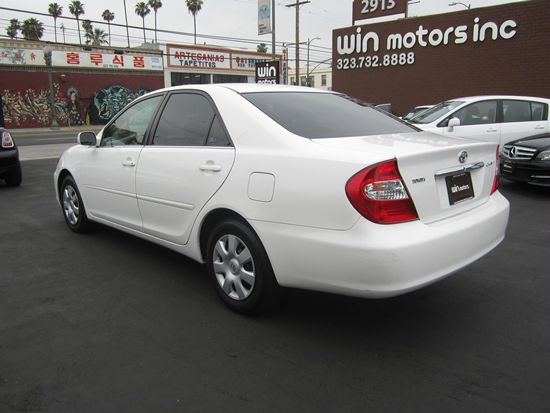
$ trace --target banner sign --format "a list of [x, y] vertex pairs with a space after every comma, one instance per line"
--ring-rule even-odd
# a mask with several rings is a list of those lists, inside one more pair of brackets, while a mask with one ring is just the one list
[[258, 35], [268, 34], [272, 32], [271, 27], [271, 0], [258, 0]]
[[256, 77], [255, 79], [256, 83], [267, 84], [280, 84], [280, 66], [279, 61], [270, 61], [268, 62], [262, 62], [256, 63], [255, 68]]
[[71, 51], [70, 52], [53, 50], [52, 53], [52, 66], [65, 67], [90, 68], [105, 69], [138, 70], [159, 71], [163, 70], [162, 58], [159, 56], [150, 56], [131, 54], [113, 54], [89, 52]]
[[0, 47], [0, 64], [7, 65], [46, 66], [43, 50], [37, 49], [28, 49], [10, 48]]
[[240, 51], [236, 52], [227, 49], [207, 48], [202, 48], [191, 46], [183, 46], [167, 45], [167, 66], [172, 68], [213, 70], [238, 71], [254, 73], [257, 62], [262, 62], [271, 58], [267, 54], [251, 52], [244, 52]]
[[402, 14], [406, 15], [407, 11], [408, 0], [353, 0], [353, 17], [354, 25], [356, 21], [360, 21], [378, 17], [389, 16], [391, 15]]

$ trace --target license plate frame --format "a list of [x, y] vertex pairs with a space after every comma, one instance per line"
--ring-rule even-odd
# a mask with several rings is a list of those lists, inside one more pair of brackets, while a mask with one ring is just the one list
[[447, 192], [450, 205], [454, 205], [461, 202], [471, 199], [475, 196], [470, 171], [464, 171], [462, 172], [453, 174], [445, 177]]

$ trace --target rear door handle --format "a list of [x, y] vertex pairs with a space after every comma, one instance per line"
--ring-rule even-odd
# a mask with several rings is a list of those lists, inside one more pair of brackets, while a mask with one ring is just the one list
[[488, 129], [487, 132], [498, 132], [498, 129]]
[[217, 172], [221, 171], [222, 167], [220, 165], [210, 164], [204, 164], [199, 167], [200, 170], [202, 171]]
[[537, 130], [542, 130], [547, 129], [543, 126], [535, 126], [534, 129]]
[[127, 160], [122, 162], [122, 165], [126, 167], [135, 167], [136, 164], [132, 159], [128, 158]]

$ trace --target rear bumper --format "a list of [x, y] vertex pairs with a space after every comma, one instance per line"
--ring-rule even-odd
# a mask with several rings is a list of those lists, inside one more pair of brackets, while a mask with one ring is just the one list
[[5, 176], [10, 174], [14, 171], [18, 170], [20, 167], [19, 156], [17, 148], [6, 150], [0, 150], [0, 176]]
[[419, 221], [395, 225], [378, 225], [361, 218], [353, 228], [347, 231], [335, 231], [254, 221], [252, 223], [260, 236], [269, 256], [278, 281], [283, 286], [310, 289], [363, 297], [380, 298], [402, 294], [434, 282], [457, 271], [485, 255], [499, 244], [504, 238], [509, 212], [509, 203], [498, 191], [484, 204], [463, 214], [430, 224], [424, 224]]

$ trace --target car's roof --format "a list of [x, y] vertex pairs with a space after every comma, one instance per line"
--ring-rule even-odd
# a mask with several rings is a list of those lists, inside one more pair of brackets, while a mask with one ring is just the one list
[[481, 100], [502, 99], [519, 100], [517, 99], [526, 100], [539, 100], [548, 101], [548, 98], [536, 97], [527, 96], [511, 95], [476, 95], [478, 96], [459, 97], [445, 100], [448, 101], [458, 101], [471, 102]]
[[177, 86], [167, 88], [155, 91], [184, 90], [188, 89], [210, 91], [216, 89], [223, 88], [230, 89], [238, 93], [272, 92], [291, 92], [314, 93], [331, 93], [329, 92], [313, 88], [298, 86], [265, 84], [248, 83], [222, 83], [218, 84], [200, 84]]

